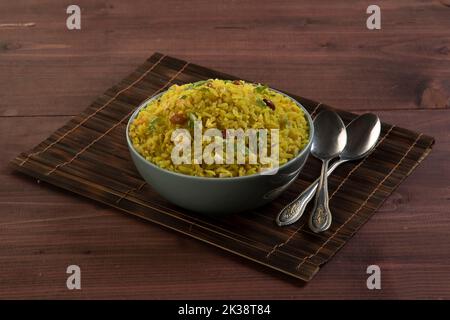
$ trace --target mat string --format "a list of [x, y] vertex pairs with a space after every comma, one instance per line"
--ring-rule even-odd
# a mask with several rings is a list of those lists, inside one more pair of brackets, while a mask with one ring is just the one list
[[144, 180], [138, 187], [132, 188], [123, 193], [123, 194], [116, 202], [116, 204], [118, 204], [130, 194], [133, 192], [139, 192], [146, 184], [146, 182]]
[[311, 118], [312, 118], [314, 117], [316, 112], [317, 112], [319, 108], [322, 104], [323, 103], [319, 102], [316, 107], [315, 107], [311, 113]]

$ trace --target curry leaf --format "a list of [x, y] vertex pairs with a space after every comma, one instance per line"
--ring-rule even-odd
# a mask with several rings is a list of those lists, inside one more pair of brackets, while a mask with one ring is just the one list
[[150, 119], [149, 125], [149, 129], [153, 131], [154, 129], [155, 131], [156, 127], [157, 123], [161, 120], [160, 119], [159, 117], [154, 117], [151, 121]]
[[255, 92], [261, 94], [268, 89], [268, 86], [260, 84], [255, 87]]
[[188, 119], [189, 117], [188, 123], [188, 127], [193, 130], [194, 128], [195, 122], [197, 119], [194, 113], [188, 113]]
[[206, 80], [200, 80], [202, 81], [198, 81], [192, 84], [192, 86], [195, 87], [193, 88], [198, 87], [206, 83], [208, 81]]

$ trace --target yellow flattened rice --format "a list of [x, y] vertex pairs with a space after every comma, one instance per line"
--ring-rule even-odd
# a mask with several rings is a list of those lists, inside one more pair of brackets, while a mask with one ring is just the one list
[[230, 129], [279, 129], [279, 166], [294, 158], [309, 142], [309, 131], [308, 122], [301, 108], [291, 99], [263, 85], [237, 81], [211, 79], [183, 85], [173, 85], [160, 97], [149, 102], [147, 106], [142, 109], [130, 125], [129, 134], [134, 148], [148, 161], [164, 169], [184, 174], [205, 177], [233, 177], [249, 175], [257, 173], [263, 168], [264, 164], [235, 164], [193, 164], [174, 164], [171, 155], [175, 143], [171, 140], [174, 130], [184, 128], [193, 133], [192, 121], [196, 120], [201, 121], [203, 132], [210, 128], [216, 128], [222, 131]]

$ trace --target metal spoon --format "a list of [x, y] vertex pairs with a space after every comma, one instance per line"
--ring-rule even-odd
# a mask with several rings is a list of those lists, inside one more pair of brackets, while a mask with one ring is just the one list
[[[328, 176], [339, 166], [345, 162], [357, 160], [365, 157], [372, 152], [379, 138], [381, 131], [381, 124], [378, 116], [370, 113], [366, 113], [356, 118], [347, 125], [347, 143], [344, 149], [340, 155], [340, 159], [333, 163], [327, 173]], [[291, 203], [284, 207], [277, 217], [276, 222], [279, 226], [284, 226], [292, 224], [296, 222], [302, 217], [307, 205], [312, 199], [317, 189], [319, 179], [317, 179], [295, 199]]]
[[311, 155], [323, 161], [318, 187], [316, 193], [315, 204], [309, 222], [310, 229], [314, 232], [321, 232], [327, 230], [331, 224], [332, 218], [328, 203], [328, 190], [327, 173], [330, 160], [340, 155], [345, 147], [347, 140], [347, 135], [345, 126], [340, 117], [335, 112], [326, 110], [320, 113], [314, 121], [315, 134], [312, 141]]

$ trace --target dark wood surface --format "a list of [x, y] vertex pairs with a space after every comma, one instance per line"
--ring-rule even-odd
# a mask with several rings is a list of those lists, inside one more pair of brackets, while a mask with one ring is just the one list
[[[449, 189], [450, 63], [450, 9], [447, 2], [402, 1], [382, 4], [382, 31], [368, 31], [365, 27], [365, 9], [369, 4], [363, 1], [334, 3], [289, 1], [281, 5], [269, 2], [197, 2], [137, 1], [133, 3], [114, 1], [79, 1], [82, 12], [82, 31], [68, 31], [65, 27], [65, 6], [54, 1], [17, 1], [0, 3], [0, 10], [9, 14], [0, 22], [0, 95], [0, 142], [4, 155], [1, 160], [0, 213], [0, 298], [109, 298], [377, 298], [450, 298]], [[306, 286], [190, 239], [122, 215], [108, 208], [13, 173], [6, 164], [20, 152], [30, 148], [87, 106], [99, 94], [125, 76], [153, 51], [160, 51], [217, 69], [269, 84], [344, 109], [359, 112], [365, 110], [376, 112], [386, 121], [434, 136], [437, 142], [431, 154], [337, 256]], [[70, 264], [78, 264], [82, 269], [82, 291], [68, 291], [65, 286], [65, 269]], [[379, 264], [382, 270], [382, 291], [367, 291], [365, 270], [369, 264]], [[8, 27], [1, 24], [35, 22], [33, 27]]]

